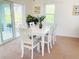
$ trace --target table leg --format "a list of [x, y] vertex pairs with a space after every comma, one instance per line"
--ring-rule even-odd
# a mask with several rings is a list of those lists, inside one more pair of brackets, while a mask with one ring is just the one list
[[42, 56], [44, 56], [44, 36], [42, 36]]

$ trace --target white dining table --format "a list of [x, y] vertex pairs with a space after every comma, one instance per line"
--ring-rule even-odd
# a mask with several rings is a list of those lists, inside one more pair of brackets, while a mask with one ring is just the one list
[[39, 27], [33, 28], [32, 27], [33, 33], [32, 34], [40, 36], [42, 39], [41, 43], [42, 41], [42, 56], [44, 56], [44, 43], [45, 39], [44, 41], [45, 37], [46, 33], [47, 34], [50, 29], [50, 27], [49, 26], [45, 26], [40, 29]]

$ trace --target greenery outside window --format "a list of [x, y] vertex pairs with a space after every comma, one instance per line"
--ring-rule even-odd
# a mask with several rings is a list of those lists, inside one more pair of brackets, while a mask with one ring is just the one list
[[55, 11], [55, 5], [53, 4], [47, 4], [49, 5], [45, 5], [45, 9], [46, 21], [50, 23], [54, 23]]

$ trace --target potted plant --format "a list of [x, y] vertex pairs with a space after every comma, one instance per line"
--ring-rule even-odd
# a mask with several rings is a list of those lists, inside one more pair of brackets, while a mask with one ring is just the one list
[[33, 23], [37, 24], [38, 20], [36, 17], [29, 15], [26, 17], [27, 26], [28, 24], [28, 27], [30, 22], [35, 22]]

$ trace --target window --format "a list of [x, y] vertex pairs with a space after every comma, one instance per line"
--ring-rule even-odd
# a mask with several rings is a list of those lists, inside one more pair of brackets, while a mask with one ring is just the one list
[[53, 4], [49, 4], [51, 5], [47, 5], [46, 4], [45, 9], [46, 21], [50, 23], [54, 23], [55, 11], [55, 5]]

